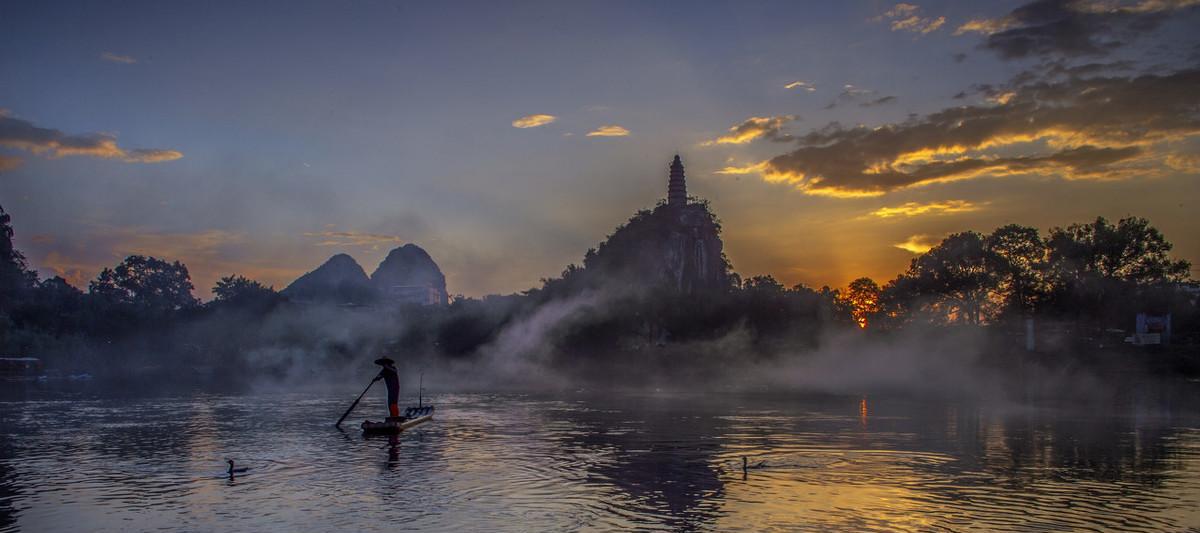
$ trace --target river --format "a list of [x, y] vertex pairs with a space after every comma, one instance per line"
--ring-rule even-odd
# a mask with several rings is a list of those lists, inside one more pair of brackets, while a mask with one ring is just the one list
[[[1200, 527], [1200, 422], [1194, 396], [1145, 389], [1089, 402], [979, 404], [968, 400], [924, 400], [853, 395], [839, 396], [656, 393], [440, 394], [428, 399], [438, 407], [433, 421], [395, 437], [363, 437], [354, 425], [384, 411], [379, 395], [370, 395], [340, 432], [331, 425], [358, 391], [237, 394], [186, 393], [176, 396], [54, 393], [34, 390], [7, 394], [0, 404], [0, 531], [562, 531], [591, 530], [750, 531], [1181, 531]], [[232, 478], [225, 474], [227, 457], [249, 470]]]

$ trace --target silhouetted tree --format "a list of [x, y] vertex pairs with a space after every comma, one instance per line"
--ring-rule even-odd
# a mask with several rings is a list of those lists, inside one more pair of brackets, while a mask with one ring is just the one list
[[741, 300], [741, 309], [731, 318], [744, 320], [746, 324], [753, 332], [757, 341], [780, 335], [793, 325], [794, 317], [792, 316], [789, 295], [783, 285], [770, 275], [759, 275], [745, 278], [742, 283]]
[[760, 275], [746, 278], [742, 283], [742, 289], [748, 291], [760, 291], [766, 293], [781, 293], [785, 290], [783, 285], [776, 280], [772, 275]]
[[[1190, 265], [1169, 258], [1170, 243], [1144, 219], [1130, 218], [1111, 224], [1104, 220], [1053, 229], [1045, 240], [1033, 228], [1008, 224], [985, 236], [974, 232], [956, 233], [913, 260], [907, 270], [882, 288], [870, 278], [858, 278], [841, 290], [795, 286], [788, 290], [771, 275], [739, 277], [715, 250], [721, 226], [706, 205], [696, 203], [683, 212], [661, 208], [640, 212], [559, 276], [521, 294], [480, 299], [454, 297], [447, 306], [370, 306], [375, 290], [361, 282], [329, 286], [335, 297], [301, 306], [275, 306], [287, 299], [265, 285], [237, 274], [224, 277], [213, 286], [214, 302], [199, 307], [186, 266], [135, 254], [93, 280], [86, 295], [58, 277], [39, 282], [13, 244], [9, 217], [0, 209], [0, 350], [68, 359], [79, 353], [93, 353], [118, 366], [139, 364], [133, 354], [177, 353], [179, 363], [219, 367], [230, 375], [266, 371], [286, 373], [298, 354], [323, 354], [325, 364], [337, 364], [384, 346], [407, 353], [467, 358], [477, 356], [515, 327], [538, 327], [536, 349], [550, 363], [578, 371], [624, 369], [632, 379], [655, 368], [717, 369], [749, 359], [768, 358], [815, 346], [829, 328], [871, 327], [887, 330], [912, 322], [987, 324], [1002, 316], [1078, 317], [1072, 336], [1091, 351], [1097, 327], [1130, 326], [1135, 311], [1173, 312], [1174, 339], [1200, 339], [1200, 316], [1194, 283], [1183, 287]], [[680, 267], [679, 258], [693, 254], [706, 256], [704, 284], [678, 284], [679, 273], [699, 271]], [[344, 328], [377, 320], [394, 320], [395, 328], [374, 326], [346, 336]], [[752, 349], [708, 350], [706, 342], [735, 346], [748, 339]], [[256, 362], [247, 353], [285, 354]], [[268, 308], [274, 328], [258, 327]], [[336, 320], [335, 335], [321, 325]], [[369, 305], [339, 307], [337, 301]]]
[[105, 268], [89, 286], [89, 294], [110, 305], [125, 306], [145, 315], [169, 315], [177, 311], [197, 306], [199, 302], [192, 294], [193, 286], [186, 266], [177, 261], [170, 263], [156, 258], [139, 255], [131, 255], [113, 269]]
[[23, 327], [43, 330], [55, 335], [70, 334], [80, 332], [85, 325], [84, 294], [61, 277], [56, 276], [39, 282], [31, 292], [32, 297], [14, 313]]
[[993, 296], [998, 287], [998, 277], [995, 270], [996, 257], [985, 245], [984, 237], [975, 231], [952, 234], [926, 253], [912, 260], [909, 269], [889, 285], [885, 292], [886, 305], [892, 314], [917, 311], [934, 322], [980, 324], [988, 318]]
[[272, 305], [281, 299], [280, 295], [271, 287], [266, 286], [259, 282], [239, 275], [230, 275], [221, 278], [212, 289], [214, 296], [214, 304], [246, 308], [251, 307], [259, 308]]
[[1073, 224], [1065, 228], [1055, 228], [1051, 230], [1048, 244], [1050, 265], [1053, 273], [1059, 280], [1084, 279], [1094, 276], [1140, 284], [1186, 280], [1191, 264], [1183, 260], [1173, 261], [1168, 254], [1172, 246], [1157, 229], [1150, 225], [1148, 219], [1137, 217], [1123, 218], [1115, 226], [1099, 216], [1093, 223]]
[[37, 281], [37, 274], [28, 268], [26, 259], [22, 253], [14, 248], [12, 241], [14, 233], [11, 224], [11, 218], [0, 206], [0, 312], [10, 309], [27, 297]]
[[1096, 326], [1104, 325], [1125, 326], [1128, 318], [1144, 304], [1141, 300], [1152, 286], [1183, 281], [1188, 277], [1190, 265], [1187, 261], [1171, 259], [1168, 254], [1172, 247], [1165, 237], [1144, 218], [1134, 217], [1122, 219], [1114, 226], [1101, 216], [1093, 222], [1052, 229], [1048, 241], [1048, 273], [1051, 286], [1050, 304], [1060, 313], [1074, 315], [1078, 320], [1089, 319]]
[[996, 229], [986, 238], [985, 245], [995, 261], [994, 270], [997, 276], [998, 288], [1003, 301], [1004, 311], [1019, 314], [1031, 313], [1047, 289], [1044, 282], [1044, 275], [1046, 268], [1046, 246], [1035, 228], [1011, 224]]
[[868, 277], [863, 277], [854, 280], [849, 284], [845, 293], [840, 294], [839, 302], [846, 307], [849, 313], [860, 328], [866, 328], [870, 320], [881, 308], [880, 298], [881, 294], [881, 289], [877, 283]]

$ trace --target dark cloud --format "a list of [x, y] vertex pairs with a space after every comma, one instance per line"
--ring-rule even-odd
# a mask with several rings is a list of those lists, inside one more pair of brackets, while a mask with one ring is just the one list
[[863, 107], [869, 107], [886, 104], [892, 103], [898, 99], [894, 96], [886, 96], [861, 103], [860, 106]]
[[877, 91], [861, 88], [850, 84], [846, 84], [836, 98], [824, 107], [824, 109], [832, 109], [842, 104], [858, 102], [861, 107], [868, 107], [893, 102], [897, 98], [893, 96], [885, 96], [876, 98]]
[[1021, 84], [1034, 80], [1064, 78], [1073, 79], [1127, 72], [1135, 70], [1135, 64], [1131, 61], [1096, 62], [1072, 65], [1062, 61], [1051, 61], [1042, 64], [1032, 69], [1023, 72], [1014, 79], [1014, 83]]
[[114, 159], [126, 162], [150, 163], [175, 160], [183, 156], [176, 150], [152, 149], [126, 149], [118, 146], [114, 135], [97, 133], [80, 135], [69, 135], [57, 129], [39, 127], [28, 121], [12, 117], [6, 112], [0, 111], [0, 146], [20, 149], [53, 158], [67, 156], [88, 156], [106, 159]]
[[998, 85], [990, 84], [974, 84], [967, 90], [961, 91], [953, 96], [954, 99], [964, 99], [969, 96], [980, 95], [990, 100], [1006, 99], [1006, 95], [1012, 95], [1017, 88], [1037, 83], [1071, 80], [1080, 80], [1101, 75], [1111, 75], [1134, 70], [1134, 63], [1129, 61], [1097, 62], [1075, 65], [1074, 66], [1060, 60], [1044, 62], [1032, 68], [1021, 71], [1006, 83]]
[[1116, 77], [1033, 83], [1013, 88], [996, 99], [997, 105], [959, 106], [899, 123], [872, 128], [863, 126], [846, 128], [835, 123], [797, 138], [798, 149], [763, 162], [750, 169], [725, 168], [724, 174], [759, 172], [769, 181], [790, 183], [807, 193], [837, 196], [875, 195], [910, 186], [990, 175], [1041, 173], [1071, 178], [1117, 179], [1129, 176], [1134, 171], [1145, 174], [1163, 166], [1153, 151], [1156, 144], [1200, 135], [1200, 69], [1159, 76]]
[[1003, 18], [971, 20], [959, 27], [955, 34], [978, 32], [988, 35], [980, 47], [994, 52], [1004, 59], [1018, 59], [1027, 57], [1104, 55], [1157, 29], [1169, 16], [1194, 16], [1197, 12], [1197, 3], [1193, 0], [1144, 0], [1132, 5], [1118, 5], [1092, 0], [1038, 0], [1019, 7]]

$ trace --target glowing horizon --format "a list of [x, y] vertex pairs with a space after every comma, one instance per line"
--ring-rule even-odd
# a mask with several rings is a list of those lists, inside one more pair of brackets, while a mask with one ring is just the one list
[[[913, 256], [952, 232], [992, 230], [1009, 222], [1047, 229], [1096, 218], [1147, 217], [1175, 246], [1172, 256], [1200, 265], [1200, 242], [1188, 199], [1200, 197], [1200, 120], [1191, 109], [1200, 84], [1190, 27], [1200, 8], [1186, 3], [1137, 3], [1126, 9], [1066, 11], [1083, 33], [1069, 42], [1015, 40], [1039, 27], [1014, 5], [952, 3], [804, 5], [544, 3], [507, 7], [481, 3], [442, 6], [227, 5], [216, 11], [193, 5], [11, 5], [0, 9], [11, 30], [0, 36], [0, 64], [9, 75], [0, 90], [0, 205], [13, 216], [15, 243], [43, 277], [58, 275], [80, 288], [131, 253], [186, 263], [202, 300], [219, 277], [238, 273], [279, 289], [336, 253], [349, 253], [369, 272], [392, 248], [412, 242], [426, 249], [446, 274], [450, 293], [476, 296], [525, 290], [562, 271], [636, 212], [666, 197], [667, 166], [675, 152], [684, 158], [690, 194], [707, 199], [722, 222], [725, 251], [742, 276], [770, 274], [785, 284], [842, 287], [863, 275], [883, 284], [903, 271]], [[1113, 31], [1127, 32], [1120, 46], [1104, 46]]]

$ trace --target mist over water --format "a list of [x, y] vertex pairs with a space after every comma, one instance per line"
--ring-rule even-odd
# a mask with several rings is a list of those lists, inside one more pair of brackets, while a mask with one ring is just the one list
[[[0, 527], [0, 531], [880, 531], [1107, 531], [1200, 533], [1200, 246], [1192, 200], [1200, 195], [1200, 0], [1022, 0], [1018, 2], [658, 2], [226, 2], [0, 2]], [[365, 431], [406, 427], [402, 433], [377, 439]]]
[[[435, 421], [393, 438], [363, 438], [353, 424], [385, 412], [381, 395], [369, 395], [344, 434], [330, 425], [357, 390], [226, 395], [202, 393], [131, 397], [26, 390], [18, 399], [8, 391], [0, 409], [0, 531], [61, 531], [85, 525], [93, 531], [173, 530], [499, 530], [834, 531], [1002, 531], [1067, 530], [1184, 531], [1200, 523], [1200, 425], [1194, 389], [1148, 383], [1120, 394], [1102, 406], [1045, 405], [1005, 406], [968, 400], [915, 400], [889, 396], [721, 394], [434, 394]], [[231, 480], [225, 473], [226, 457], [251, 470]]]
[[[380, 308], [288, 304], [254, 312], [222, 308], [166, 330], [130, 336], [114, 353], [121, 363], [99, 368], [95, 379], [14, 381], [0, 395], [0, 531], [58, 531], [86, 524], [91, 530], [417, 530], [910, 531], [1012, 531], [1051, 530], [1187, 531], [1200, 523], [1200, 388], [1182, 375], [1151, 373], [1152, 352], [1079, 354], [1050, 347], [1027, 353], [1004, 328], [911, 325], [890, 332], [793, 317], [779, 335], [756, 330], [770, 319], [676, 340], [651, 326], [627, 328], [612, 352], [596, 348], [610, 341], [589, 328], [630, 311], [627, 291], [603, 289], [536, 301], [486, 302], [478, 308]], [[405, 405], [420, 400], [438, 406], [433, 421], [391, 438], [365, 438], [357, 424], [385, 416], [382, 385], [371, 391], [339, 432], [332, 424], [378, 370], [371, 361], [382, 354], [397, 359]], [[226, 458], [249, 471], [228, 477]]]

